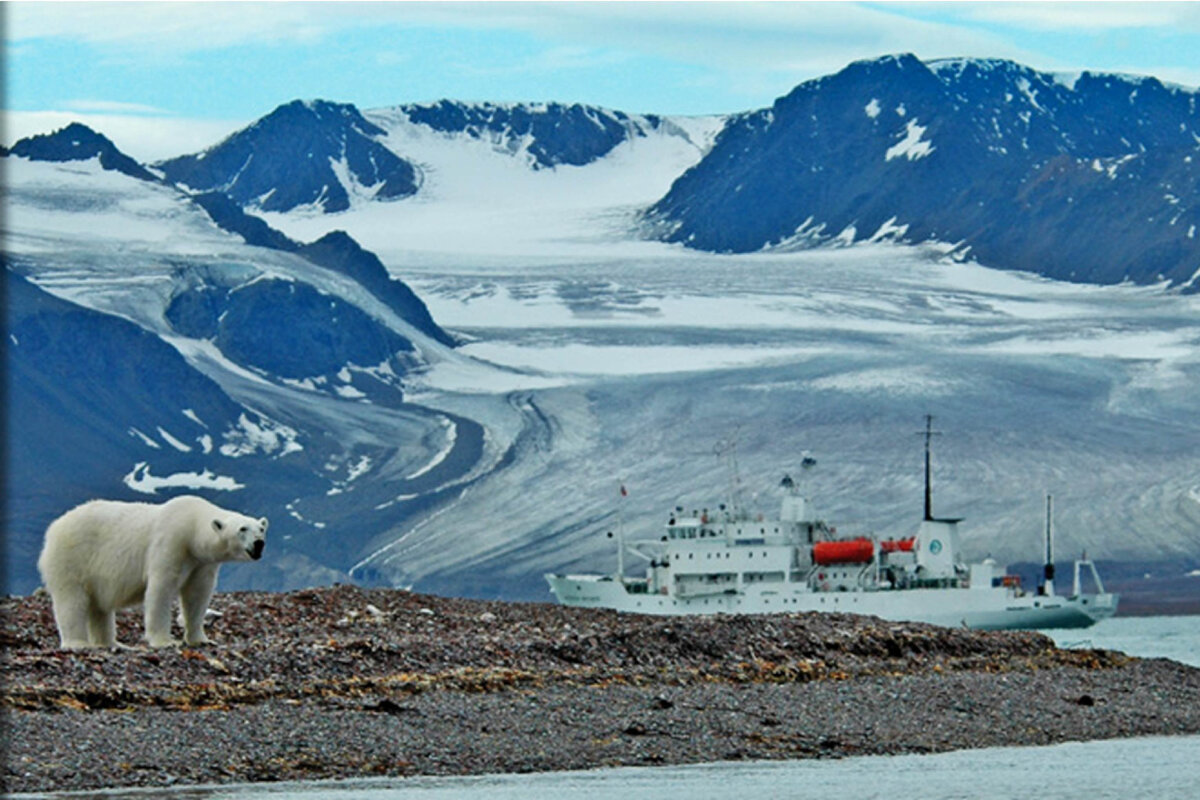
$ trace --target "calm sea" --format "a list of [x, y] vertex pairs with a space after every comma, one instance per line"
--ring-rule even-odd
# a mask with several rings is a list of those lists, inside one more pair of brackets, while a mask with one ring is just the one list
[[[592, 800], [624, 800], [667, 797], [694, 800], [821, 798], [955, 800], [962, 798], [1036, 798], [1042, 800], [1125, 800], [1132, 798], [1191, 800], [1200, 797], [1200, 736], [1125, 739], [1030, 748], [995, 748], [920, 756], [860, 757], [826, 761], [719, 763], [683, 767], [629, 768], [560, 773], [447, 778], [384, 779], [142, 791], [115, 790], [87, 797], [178, 800], [414, 800], [563, 800], [580, 796]], [[1200, 616], [1109, 619], [1086, 631], [1047, 631], [1060, 646], [1114, 649], [1144, 657], [1165, 657], [1200, 667]]]

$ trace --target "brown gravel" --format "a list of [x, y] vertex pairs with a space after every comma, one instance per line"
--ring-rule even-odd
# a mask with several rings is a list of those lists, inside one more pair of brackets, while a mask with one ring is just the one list
[[[46, 597], [0, 598], [6, 752], [3, 789], [13, 792], [382, 775], [469, 774], [729, 760], [909, 753], [1140, 735], [1200, 733], [1200, 670], [1168, 661], [1133, 659], [1112, 651], [1056, 649], [1050, 639], [1032, 632], [985, 633], [835, 614], [653, 618], [538, 604], [504, 604], [344, 586], [284, 593], [217, 594], [208, 633], [216, 643], [196, 650], [59, 651], [49, 601]], [[138, 612], [130, 610], [119, 617], [119, 639], [133, 643], [142, 631]]]

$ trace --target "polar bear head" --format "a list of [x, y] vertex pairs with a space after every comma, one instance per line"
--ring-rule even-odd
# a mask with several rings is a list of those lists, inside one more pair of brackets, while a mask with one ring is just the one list
[[267, 518], [253, 519], [236, 513], [228, 513], [223, 516], [212, 518], [212, 528], [218, 539], [220, 552], [219, 561], [247, 561], [260, 559], [265, 547], [265, 537], [268, 524]]

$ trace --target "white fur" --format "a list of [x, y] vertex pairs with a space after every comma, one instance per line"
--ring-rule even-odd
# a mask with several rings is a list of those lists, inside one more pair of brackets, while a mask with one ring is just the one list
[[51, 598], [63, 648], [115, 647], [115, 610], [144, 602], [146, 641], [153, 648], [180, 644], [170, 636], [170, 616], [174, 599], [180, 598], [185, 642], [191, 646], [208, 642], [202, 626], [221, 562], [253, 560], [256, 543], [260, 555], [268, 522], [220, 508], [198, 496], [180, 496], [161, 504], [93, 500], [67, 512], [48, 526], [38, 567]]

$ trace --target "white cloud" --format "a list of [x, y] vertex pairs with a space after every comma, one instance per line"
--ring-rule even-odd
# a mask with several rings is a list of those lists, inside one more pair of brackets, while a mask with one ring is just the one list
[[945, 4], [940, 10], [966, 19], [1038, 31], [1064, 31], [1068, 32], [1155, 28], [1200, 31], [1200, 5], [1188, 2], [977, 2]]
[[164, 109], [143, 104], [101, 100], [77, 99], [64, 102], [64, 106], [69, 110], [87, 113], [101, 113], [147, 115], [167, 116], [171, 113]]
[[439, 27], [523, 32], [541, 39], [552, 53], [578, 58], [592, 48], [608, 48], [738, 68], [823, 74], [859, 58], [875, 57], [883, 53], [912, 51], [925, 58], [974, 52], [1013, 57], [1020, 54], [1002, 39], [976, 29], [908, 17], [882, 6], [835, 3], [737, 3], [719, 2], [621, 3], [565, 2], [543, 3], [182, 3], [90, 3], [73, 5], [69, 15], [56, 3], [11, 3], [7, 38], [16, 44], [34, 39], [57, 37], [123, 50], [122, 57], [136, 57], [140, 53], [177, 55], [244, 44], [316, 42], [349, 29]]

